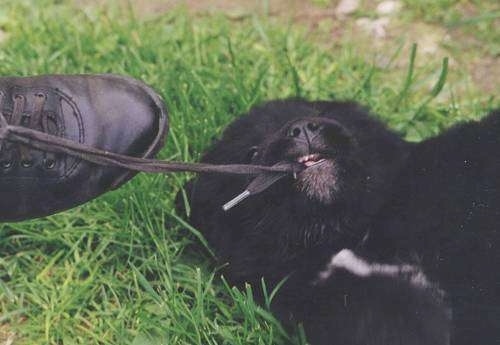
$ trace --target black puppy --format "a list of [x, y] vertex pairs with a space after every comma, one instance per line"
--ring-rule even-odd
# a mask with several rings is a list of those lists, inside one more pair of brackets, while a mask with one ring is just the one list
[[483, 345], [500, 344], [500, 110], [496, 110], [480, 121], [458, 125], [445, 133], [414, 146], [403, 169], [396, 180], [390, 200], [379, 215], [373, 225], [373, 237], [366, 247], [366, 251], [380, 260], [389, 260], [396, 258], [403, 260], [418, 254], [422, 266], [431, 280], [437, 280], [446, 292], [451, 303], [453, 316], [452, 345], [479, 344]]
[[[272, 286], [287, 277], [272, 306], [277, 315], [284, 323], [302, 321], [311, 344], [449, 344], [449, 314], [440, 289], [432, 281], [442, 282], [452, 300], [456, 334], [484, 335], [480, 338], [490, 342], [495, 331], [492, 323], [480, 327], [475, 320], [482, 321], [478, 315], [465, 315], [471, 303], [490, 301], [495, 302], [495, 275], [483, 275], [484, 266], [475, 265], [488, 257], [500, 263], [493, 249], [486, 253], [461, 253], [460, 243], [469, 249], [495, 246], [492, 229], [487, 237], [474, 237], [472, 230], [488, 219], [491, 226], [500, 216], [490, 203], [500, 196], [500, 179], [494, 176], [500, 168], [492, 153], [500, 144], [493, 132], [500, 130], [495, 114], [480, 124], [469, 124], [417, 145], [406, 143], [367, 114], [365, 110], [353, 103], [286, 101], [275, 101], [254, 109], [230, 125], [219, 142], [204, 155], [203, 161], [214, 163], [246, 163], [271, 165], [279, 161], [294, 161], [304, 165], [305, 170], [296, 176], [283, 179], [261, 194], [251, 197], [226, 213], [220, 206], [244, 189], [249, 182], [246, 178], [205, 174], [187, 187], [192, 209], [191, 222], [202, 231], [223, 262], [230, 262], [225, 275], [236, 286], [248, 282], [257, 287], [262, 277]], [[474, 217], [467, 218], [467, 211], [473, 201], [486, 203]], [[474, 169], [462, 171], [458, 161], [475, 163]], [[462, 224], [463, 235], [460, 228], [454, 228], [452, 224]], [[474, 295], [477, 286], [484, 292]], [[481, 187], [492, 187], [485, 192]]]

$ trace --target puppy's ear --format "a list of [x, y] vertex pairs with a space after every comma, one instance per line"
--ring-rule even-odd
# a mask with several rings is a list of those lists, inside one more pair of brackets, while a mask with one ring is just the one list
[[190, 208], [191, 196], [193, 192], [197, 179], [193, 178], [186, 183], [183, 188], [178, 191], [175, 200], [175, 207], [177, 214], [185, 218], [189, 218], [191, 212]]

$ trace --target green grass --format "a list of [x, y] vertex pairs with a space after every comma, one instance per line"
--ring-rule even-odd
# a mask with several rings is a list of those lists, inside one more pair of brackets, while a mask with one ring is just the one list
[[[192, 17], [181, 9], [148, 20], [136, 18], [132, 13], [116, 9], [78, 11], [67, 1], [3, 1], [0, 10], [0, 28], [9, 38], [0, 44], [0, 75], [26, 75], [48, 73], [121, 73], [143, 79], [162, 94], [170, 110], [171, 130], [161, 158], [193, 161], [230, 121], [253, 105], [268, 99], [300, 96], [310, 99], [355, 99], [368, 106], [393, 128], [411, 140], [418, 140], [435, 134], [459, 120], [478, 118], [500, 103], [493, 95], [481, 93], [467, 78], [456, 80], [463, 73], [461, 65], [450, 66], [441, 59], [421, 61], [417, 46], [405, 57], [397, 45], [388, 54], [394, 58], [381, 67], [351, 38], [326, 43], [303, 27], [261, 17], [232, 21], [221, 16]], [[173, 198], [188, 176], [184, 174], [163, 176], [142, 174], [122, 188], [85, 205], [51, 217], [20, 223], [0, 224], [0, 343], [13, 339], [14, 344], [263, 344], [305, 343], [300, 334], [289, 337], [266, 309], [253, 303], [251, 290], [263, 288], [256, 285], [241, 292], [230, 287], [220, 278], [209, 251], [195, 252], [189, 244], [205, 242], [197, 232], [173, 213]], [[409, 61], [405, 68], [393, 64], [396, 58]], [[453, 83], [445, 83], [447, 78], [455, 79]]]

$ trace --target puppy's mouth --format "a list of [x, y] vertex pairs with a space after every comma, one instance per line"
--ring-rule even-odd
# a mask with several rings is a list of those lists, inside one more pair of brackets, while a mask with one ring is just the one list
[[319, 153], [314, 153], [312, 154], [308, 154], [297, 158], [296, 161], [301, 164], [306, 168], [308, 168], [325, 162], [326, 161], [326, 157]]
[[[333, 165], [333, 160], [329, 159], [325, 156], [319, 153], [303, 155], [291, 160], [303, 165], [304, 169], [300, 172], [293, 175], [296, 181], [295, 186], [304, 191], [309, 197], [317, 199], [324, 202], [329, 202], [331, 199], [331, 195], [330, 187], [334, 186], [335, 182], [335, 177], [331, 169]], [[227, 211], [243, 201], [252, 194], [260, 193], [282, 178], [288, 175], [282, 173], [271, 175], [261, 174], [252, 181], [243, 192], [237, 195], [222, 206], [223, 210]], [[310, 168], [318, 165], [319, 168], [309, 170]], [[324, 165], [324, 168], [319, 167]]]
[[296, 179], [293, 185], [297, 190], [306, 195], [311, 199], [327, 204], [333, 201], [338, 190], [338, 177], [336, 163], [334, 158], [321, 153], [313, 153], [297, 157], [296, 161], [304, 167], [304, 170], [295, 176]]

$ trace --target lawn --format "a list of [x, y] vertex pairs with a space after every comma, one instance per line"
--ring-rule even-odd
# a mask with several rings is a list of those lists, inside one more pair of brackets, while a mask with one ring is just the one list
[[[426, 54], [405, 35], [388, 39], [380, 50], [353, 28], [338, 38], [331, 34], [337, 23], [320, 20], [312, 27], [310, 22], [291, 21], [279, 16], [254, 15], [228, 16], [222, 12], [205, 15], [192, 14], [182, 6], [154, 16], [141, 16], [124, 6], [80, 7], [69, 1], [26, 1], [2, 0], [0, 11], [0, 75], [28, 75], [50, 73], [120, 73], [140, 78], [155, 88], [163, 97], [170, 112], [171, 130], [160, 158], [194, 161], [230, 121], [257, 103], [273, 98], [302, 97], [309, 99], [354, 99], [369, 107], [392, 128], [410, 140], [417, 141], [435, 134], [461, 120], [481, 118], [488, 110], [499, 106], [498, 85], [483, 85], [475, 81], [468, 66], [493, 61], [492, 73], [499, 73], [498, 12], [492, 11], [495, 1], [462, 1], [460, 7], [452, 0], [424, 1], [415, 6], [408, 1], [402, 15], [395, 19], [401, 33], [416, 21], [425, 28], [437, 26], [457, 33], [464, 39], [440, 45], [438, 54]], [[203, 238], [174, 212], [173, 199], [189, 174], [153, 175], [140, 174], [124, 187], [75, 209], [42, 219], [18, 223], [0, 224], [0, 345], [39, 344], [267, 344], [305, 343], [301, 332], [288, 336], [264, 306], [256, 306], [250, 291], [263, 288], [256, 285], [242, 292], [229, 286], [221, 278]], [[369, 10], [356, 12], [355, 17], [377, 15]], [[329, 1], [316, 1], [319, 11], [329, 5]]]

